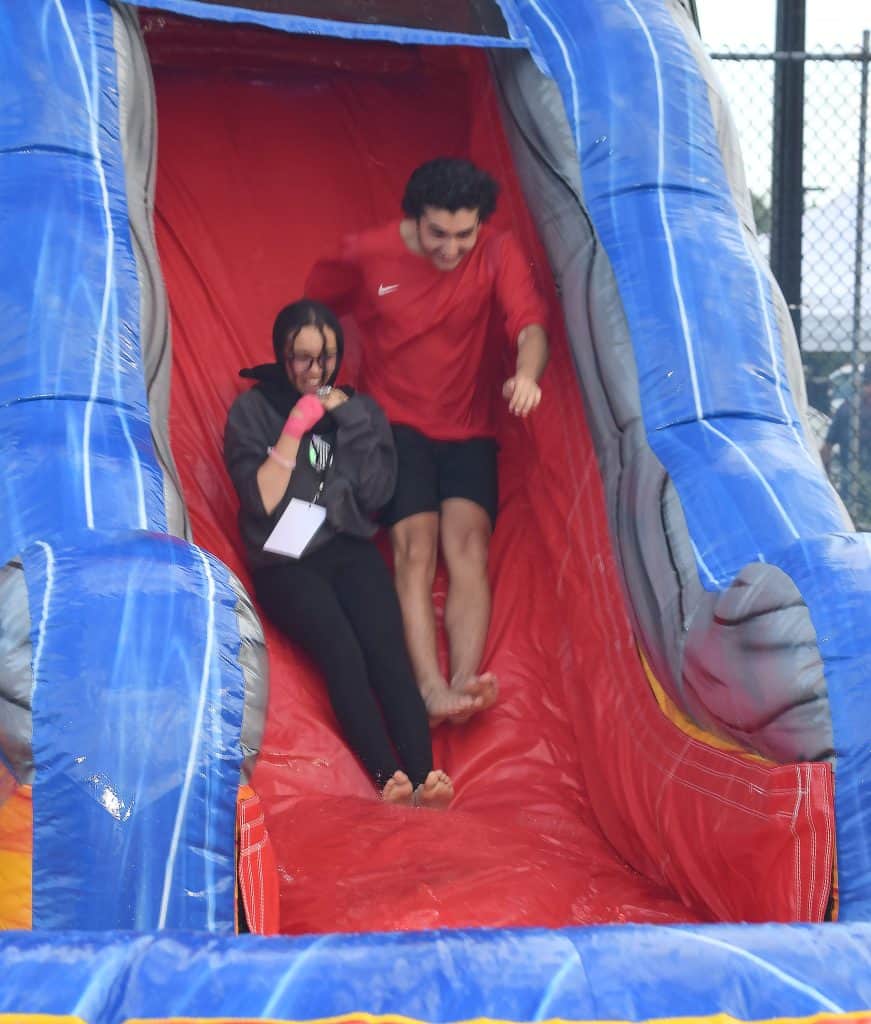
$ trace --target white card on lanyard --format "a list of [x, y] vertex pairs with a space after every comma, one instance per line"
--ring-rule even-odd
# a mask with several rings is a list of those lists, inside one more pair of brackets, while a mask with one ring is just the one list
[[264, 544], [264, 550], [298, 559], [325, 519], [326, 509], [322, 506], [291, 497], [290, 502]]

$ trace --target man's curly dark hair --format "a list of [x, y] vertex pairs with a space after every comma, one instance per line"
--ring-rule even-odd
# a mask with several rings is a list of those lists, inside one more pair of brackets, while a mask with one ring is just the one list
[[426, 206], [447, 210], [452, 213], [462, 209], [477, 209], [481, 223], [486, 221], [494, 211], [499, 190], [498, 184], [490, 175], [467, 160], [459, 158], [439, 157], [420, 165], [410, 176], [402, 201], [402, 209], [407, 216], [419, 221]]

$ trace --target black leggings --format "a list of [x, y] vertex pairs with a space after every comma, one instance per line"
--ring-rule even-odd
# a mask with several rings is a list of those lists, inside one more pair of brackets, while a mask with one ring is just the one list
[[432, 749], [426, 708], [417, 687], [406, 648], [400, 609], [390, 573], [373, 543], [340, 535], [303, 559], [257, 570], [253, 575], [257, 599], [267, 616], [291, 639], [307, 652], [324, 675], [332, 706], [347, 741], [379, 789], [396, 770], [403, 769], [417, 787], [432, 768]]

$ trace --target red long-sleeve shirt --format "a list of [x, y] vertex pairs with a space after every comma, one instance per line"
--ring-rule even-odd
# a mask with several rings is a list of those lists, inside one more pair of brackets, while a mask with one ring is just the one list
[[547, 309], [535, 286], [527, 260], [512, 235], [482, 226], [476, 244], [454, 271], [439, 271], [427, 258], [409, 250], [402, 239], [398, 220], [345, 240], [340, 259], [319, 261], [310, 272], [304, 293], [332, 307], [339, 315], [353, 314], [364, 336], [359, 386], [375, 398], [392, 422], [410, 425], [433, 439], [458, 440], [495, 434], [491, 396], [501, 382], [480, 379], [492, 306], [502, 313], [507, 340], [513, 345], [524, 326], [546, 323]]

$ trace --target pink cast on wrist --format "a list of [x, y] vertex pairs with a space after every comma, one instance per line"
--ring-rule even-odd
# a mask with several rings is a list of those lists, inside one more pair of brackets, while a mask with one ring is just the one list
[[287, 434], [295, 438], [299, 439], [324, 416], [324, 407], [318, 398], [313, 395], [304, 395], [295, 404], [282, 430], [282, 434]]

